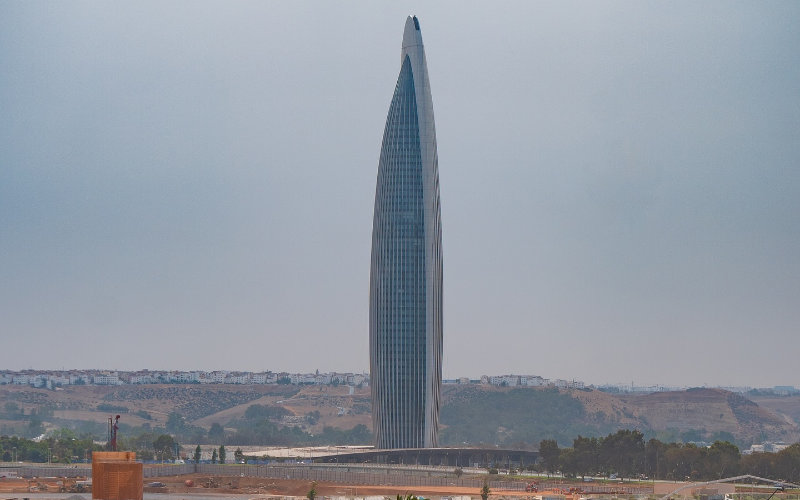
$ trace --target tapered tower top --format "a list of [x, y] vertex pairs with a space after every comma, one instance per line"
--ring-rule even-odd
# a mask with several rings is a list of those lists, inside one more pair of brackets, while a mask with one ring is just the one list
[[409, 16], [406, 21], [405, 26], [402, 45], [404, 52], [406, 48], [414, 46], [422, 46], [423, 44], [418, 20], [416, 16]]

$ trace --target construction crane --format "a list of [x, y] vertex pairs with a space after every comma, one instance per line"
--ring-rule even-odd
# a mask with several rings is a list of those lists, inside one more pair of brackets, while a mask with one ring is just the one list
[[117, 432], [119, 427], [118, 422], [121, 416], [117, 414], [115, 418], [109, 417], [108, 420], [108, 442], [107, 447], [109, 451], [117, 451]]

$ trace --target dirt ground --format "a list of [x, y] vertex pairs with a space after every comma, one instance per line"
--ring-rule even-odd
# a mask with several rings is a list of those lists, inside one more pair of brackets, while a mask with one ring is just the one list
[[[167, 485], [166, 490], [171, 493], [190, 493], [194, 492], [235, 493], [257, 495], [273, 495], [305, 497], [311, 487], [311, 482], [307, 480], [277, 479], [250, 477], [224, 477], [195, 474], [175, 477], [150, 478], [149, 481], [160, 481]], [[379, 495], [394, 497], [399, 494], [413, 493], [418, 496], [433, 497], [456, 495], [469, 495], [478, 498], [479, 492], [476, 488], [423, 486], [378, 486], [350, 485], [338, 483], [318, 482], [316, 488], [317, 496], [338, 496], [357, 497]], [[523, 492], [492, 490], [493, 496], [531, 496]], [[212, 478], [219, 487], [215, 488], [208, 488], [201, 486]], [[193, 481], [193, 486], [186, 486], [187, 479]]]
[[60, 478], [39, 478], [30, 480], [21, 478], [0, 478], [0, 493], [13, 493], [36, 492], [58, 492], [64, 483]]
[[[145, 483], [158, 482], [166, 483], [166, 488], [145, 488], [145, 492], [182, 493], [210, 493], [289, 496], [305, 497], [311, 487], [311, 482], [307, 480], [294, 480], [248, 477], [228, 477], [194, 474], [190, 475], [146, 478]], [[421, 486], [370, 486], [341, 484], [337, 483], [318, 482], [316, 488], [318, 496], [344, 496], [348, 497], [379, 496], [387, 496], [393, 498], [399, 494], [413, 494], [426, 497], [437, 497], [455, 495], [468, 495], [474, 498], [480, 497], [477, 488]], [[34, 491], [58, 492], [61, 485], [59, 478], [41, 478], [37, 481], [15, 478], [0, 478], [0, 493], [22, 493]], [[492, 490], [492, 496], [516, 497], [531, 496], [523, 492]], [[191, 481], [192, 485], [187, 487], [187, 481]]]

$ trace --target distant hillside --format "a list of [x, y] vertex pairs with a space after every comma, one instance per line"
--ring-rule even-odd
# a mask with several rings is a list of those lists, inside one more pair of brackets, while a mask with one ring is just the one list
[[94, 433], [97, 438], [105, 436], [105, 424], [109, 416], [120, 413], [123, 428], [146, 425], [154, 427], [164, 427], [170, 412], [179, 412], [189, 422], [234, 406], [270, 397], [274, 400], [286, 399], [299, 392], [299, 387], [288, 385], [241, 386], [237, 385], [213, 385], [203, 386], [196, 384], [174, 385], [153, 385], [106, 386], [73, 385], [53, 390], [32, 388], [28, 386], [8, 385], [0, 386], [0, 434], [16, 434], [32, 437], [44, 430], [62, 427], [70, 427], [82, 432]]
[[795, 395], [791, 396], [747, 396], [754, 402], [762, 407], [770, 410], [782, 418], [788, 423], [792, 423], [800, 425], [800, 395]]
[[[514, 447], [536, 447], [541, 439], [555, 439], [562, 445], [570, 445], [576, 436], [603, 436], [621, 429], [636, 429], [664, 441], [697, 441], [730, 440], [742, 445], [768, 440], [794, 442], [800, 440], [800, 397], [759, 397], [758, 402], [721, 389], [696, 389], [640, 395], [617, 395], [589, 389], [507, 388], [479, 385], [444, 385], [443, 389], [440, 444], [446, 446], [487, 444]], [[26, 435], [64, 426], [104, 435], [106, 418], [120, 412], [124, 425], [163, 428], [171, 411], [179, 413], [189, 425], [208, 430], [214, 423], [227, 427], [240, 422], [248, 408], [254, 404], [287, 409], [274, 423], [280, 426], [299, 426], [308, 433], [319, 434], [328, 426], [345, 430], [361, 425], [371, 428], [370, 388], [352, 389], [346, 386], [236, 385], [190, 385], [94, 386], [69, 386], [55, 391], [24, 386], [0, 386], [0, 433]]]
[[443, 393], [443, 404], [441, 412], [442, 428], [440, 442], [445, 446], [488, 444], [512, 447], [538, 444], [541, 439], [555, 437], [563, 443], [578, 435], [595, 434], [613, 428], [594, 420], [594, 415], [588, 414], [583, 403], [568, 393], [552, 389], [537, 390], [529, 388], [507, 389], [488, 386], [445, 386]]
[[501, 388], [485, 386], [450, 386], [445, 389], [441, 420], [443, 425], [442, 440], [445, 445], [482, 442], [507, 446], [538, 443], [541, 439], [553, 438], [568, 446], [576, 435], [601, 436], [620, 429], [638, 429], [647, 436], [669, 441], [696, 441], [731, 440], [743, 445], [766, 440], [794, 442], [800, 439], [800, 428], [796, 423], [739, 395], [719, 389], [696, 389], [640, 395], [615, 395], [593, 390], [570, 390], [518, 388]]
[[708, 439], [716, 435], [731, 435], [739, 442], [761, 442], [767, 437], [772, 440], [788, 440], [792, 442], [798, 440], [798, 427], [796, 423], [789, 422], [770, 409], [762, 407], [741, 395], [718, 389], [695, 388], [684, 391], [666, 392], [637, 396], [620, 396], [619, 399], [635, 408], [634, 413], [646, 428], [656, 431], [676, 430], [681, 432], [698, 431], [700, 439]]

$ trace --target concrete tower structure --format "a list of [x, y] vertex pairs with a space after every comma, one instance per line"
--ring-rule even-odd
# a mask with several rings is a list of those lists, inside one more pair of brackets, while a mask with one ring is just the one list
[[379, 161], [373, 225], [370, 289], [370, 358], [373, 422], [377, 449], [437, 447], [441, 383], [442, 333], [442, 263], [438, 165], [433, 108], [425, 56], [419, 23], [416, 17], [409, 17], [405, 24], [400, 61], [401, 68], [388, 113]]

